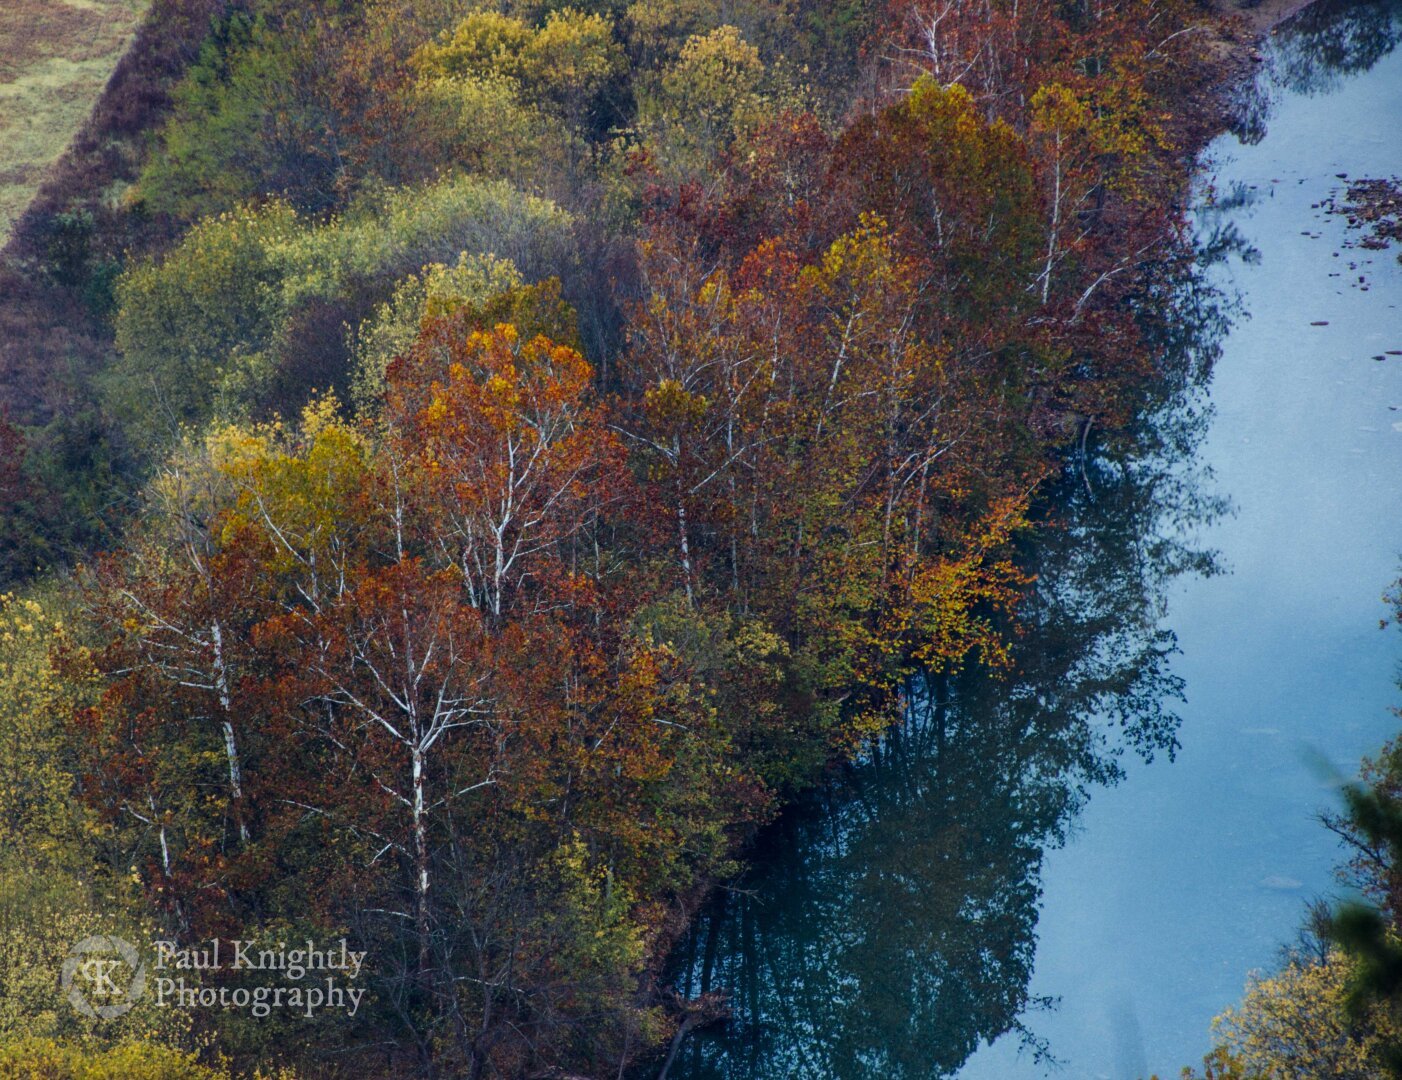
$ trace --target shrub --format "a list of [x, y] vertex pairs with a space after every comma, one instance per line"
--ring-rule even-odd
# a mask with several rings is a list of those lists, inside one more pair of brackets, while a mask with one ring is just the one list
[[236, 417], [253, 412], [296, 412], [312, 386], [337, 386], [350, 379], [345, 329], [357, 325], [392, 293], [397, 282], [429, 265], [456, 263], [465, 252], [509, 260], [527, 280], [570, 262], [572, 218], [549, 201], [521, 193], [505, 182], [451, 177], [424, 189], [386, 191], [365, 199], [345, 216], [318, 225], [279, 201], [206, 219], [167, 258], [135, 264], [119, 280], [116, 340], [121, 356], [108, 378], [109, 398], [147, 453], [174, 441], [183, 425], [201, 423], [216, 412]]
[[220, 1080], [222, 1074], [200, 1065], [192, 1054], [142, 1042], [127, 1042], [111, 1048], [93, 1050], [46, 1038], [31, 1037], [0, 1045], [0, 1080]]

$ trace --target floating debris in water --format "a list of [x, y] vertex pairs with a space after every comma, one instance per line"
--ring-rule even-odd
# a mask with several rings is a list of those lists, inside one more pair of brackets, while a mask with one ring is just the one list
[[1350, 181], [1342, 200], [1333, 193], [1321, 204], [1327, 212], [1345, 217], [1349, 230], [1366, 230], [1364, 235], [1355, 240], [1345, 240], [1344, 247], [1373, 251], [1387, 249], [1393, 241], [1402, 242], [1402, 182], [1396, 177]]
[[1314, 321], [1309, 324], [1312, 326], [1325, 326], [1329, 325], [1328, 321], [1324, 321]]

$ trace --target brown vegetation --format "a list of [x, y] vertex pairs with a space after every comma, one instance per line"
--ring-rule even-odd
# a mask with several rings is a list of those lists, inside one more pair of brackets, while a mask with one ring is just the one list
[[[155, 0], [89, 115], [13, 227], [0, 256], [0, 410], [25, 426], [46, 423], [66, 405], [74, 377], [98, 369], [110, 348], [110, 333], [83, 290], [95, 266], [148, 244], [154, 226], [121, 213], [109, 196], [134, 178], [146, 152], [142, 137], [169, 107], [169, 91], [196, 53], [213, 17], [225, 8], [225, 0]], [[118, 10], [127, 13], [120, 40], [125, 41], [140, 0], [106, 3], [105, 14], [44, 0], [19, 0], [0, 11], [0, 54], [11, 67], [45, 57], [45, 41], [82, 42], [105, 26], [108, 37], [116, 31]], [[28, 178], [44, 164], [19, 161], [7, 150], [5, 173]], [[94, 40], [80, 54], [87, 57], [99, 47]], [[0, 142], [9, 138], [0, 120]]]

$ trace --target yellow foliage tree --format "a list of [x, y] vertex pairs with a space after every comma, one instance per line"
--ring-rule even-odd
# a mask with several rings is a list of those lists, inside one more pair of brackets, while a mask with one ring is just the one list
[[1352, 962], [1341, 953], [1333, 952], [1325, 960], [1313, 962], [1294, 960], [1276, 975], [1253, 977], [1239, 1006], [1225, 1011], [1213, 1023], [1220, 1044], [1216, 1052], [1220, 1075], [1231, 1076], [1227, 1066], [1237, 1069], [1237, 1075], [1265, 1080], [1373, 1080], [1386, 1074], [1377, 1056], [1384, 1042], [1397, 1038], [1396, 1022], [1381, 1010], [1373, 1012], [1362, 1026], [1351, 1023], [1344, 1013], [1343, 1002]]
[[641, 95], [638, 119], [651, 148], [664, 163], [683, 174], [704, 170], [712, 156], [759, 120], [765, 103], [762, 88], [767, 71], [759, 53], [734, 26], [726, 25], [704, 34], [694, 35], [685, 42], [676, 61], [666, 68], [658, 81]]
[[[77, 796], [77, 766], [66, 720], [89, 700], [96, 676], [88, 672], [77, 635], [70, 629], [59, 600], [0, 594], [0, 1077], [145, 1076], [141, 1071], [14, 1071], [37, 1057], [8, 1053], [13, 1040], [26, 1036], [61, 1037], [84, 1036], [168, 1044], [186, 1037], [189, 1016], [143, 1003], [120, 1019], [100, 1023], [81, 1016], [64, 997], [59, 985], [60, 970], [74, 943], [94, 934], [115, 933], [134, 941], [150, 940], [153, 930], [127, 908], [134, 882], [99, 871], [103, 829]], [[61, 671], [55, 658], [62, 651], [70, 658]]]
[[64, 679], [55, 669], [53, 651], [72, 644], [63, 620], [35, 599], [0, 593], [0, 850], [22, 855], [33, 864], [48, 865], [70, 862], [75, 845], [90, 821], [73, 796], [75, 784], [71, 761], [63, 740], [63, 722], [79, 704], [90, 684], [87, 680]]

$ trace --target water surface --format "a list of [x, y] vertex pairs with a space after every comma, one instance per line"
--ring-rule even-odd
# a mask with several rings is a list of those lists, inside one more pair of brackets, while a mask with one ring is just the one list
[[[909, 721], [836, 787], [811, 797], [764, 837], [752, 871], [702, 919], [674, 963], [683, 990], [730, 989], [736, 1019], [690, 1040], [671, 1075], [684, 1078], [1110, 1077], [1171, 1076], [1208, 1049], [1210, 1017], [1238, 998], [1248, 971], [1271, 966], [1310, 898], [1331, 892], [1338, 847], [1315, 818], [1333, 799], [1321, 759], [1347, 773], [1396, 731], [1398, 634], [1377, 629], [1402, 551], [1402, 357], [1371, 358], [1402, 347], [1402, 271], [1393, 252], [1348, 249], [1346, 222], [1316, 207], [1351, 176], [1402, 176], [1402, 64], [1397, 3], [1312, 8], [1277, 36], [1265, 101], [1213, 147], [1198, 224], [1207, 271], [1181, 286], [1183, 381], [1132, 453], [1109, 446], [1069, 466], [1056, 496], [1065, 529], [1050, 531], [1028, 555], [1042, 577], [1013, 678], [997, 683], [968, 672], [918, 689]], [[1205, 565], [1193, 552], [1216, 549], [1224, 574], [1178, 574]], [[1191, 377], [1216, 360], [1205, 392]], [[1235, 510], [1217, 514], [1216, 495], [1228, 496]], [[1176, 761], [1163, 752], [1177, 734]]]

